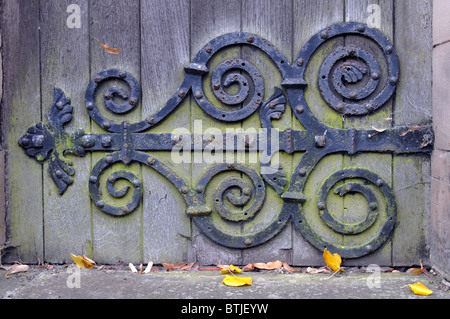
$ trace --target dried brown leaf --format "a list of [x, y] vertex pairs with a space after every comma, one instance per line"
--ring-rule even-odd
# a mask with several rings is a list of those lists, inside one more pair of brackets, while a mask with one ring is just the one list
[[255, 263], [253, 264], [255, 268], [261, 269], [264, 270], [270, 270], [279, 269], [282, 267], [283, 263], [280, 261], [273, 261], [275, 262], [263, 263]]
[[179, 270], [184, 271], [190, 271], [196, 268], [195, 266], [197, 265], [197, 266], [199, 265], [195, 262], [191, 262], [193, 263], [190, 263], [180, 268]]
[[297, 270], [290, 266], [285, 262], [283, 264], [283, 269], [291, 273], [296, 273], [301, 272]]
[[168, 271], [173, 271], [178, 270], [187, 264], [183, 262], [179, 263], [162, 263], [163, 267]]
[[241, 269], [245, 272], [249, 272], [254, 270], [254, 265], [250, 263], [248, 264]]
[[30, 267], [27, 265], [20, 264], [16, 264], [12, 266], [11, 266], [4, 276], [5, 278], [9, 275], [17, 273], [24, 272], [28, 271]]
[[308, 267], [306, 271], [306, 272], [310, 274], [325, 273], [330, 273], [333, 272], [328, 269], [324, 267], [319, 268], [319, 269], [311, 267]]
[[97, 39], [96, 39], [101, 46], [105, 49], [105, 51], [111, 54], [116, 54], [114, 55], [120, 54], [120, 49], [112, 48], [106, 44]]

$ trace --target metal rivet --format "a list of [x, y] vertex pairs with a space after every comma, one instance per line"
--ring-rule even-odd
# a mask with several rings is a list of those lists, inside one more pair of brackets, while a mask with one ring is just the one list
[[396, 77], [393, 77], [389, 78], [389, 83], [392, 85], [396, 85], [398, 82], [398, 78]]
[[211, 53], [213, 51], [213, 47], [211, 45], [207, 45], [205, 48], [205, 50], [207, 53]]
[[111, 136], [103, 136], [101, 140], [102, 146], [105, 147], [111, 147]]
[[135, 98], [130, 98], [129, 100], [129, 104], [133, 106], [135, 106], [137, 103], [137, 99]]
[[111, 127], [111, 122], [107, 120], [105, 120], [102, 124], [103, 128], [108, 129]]
[[150, 165], [154, 165], [156, 161], [155, 158], [151, 157], [150, 156], [147, 160], [148, 164]]
[[320, 38], [325, 39], [327, 39], [329, 36], [327, 31], [323, 31], [322, 33], [321, 31]]
[[255, 39], [256, 38], [252, 35], [248, 35], [246, 39], [248, 41], [246, 42], [253, 43]]
[[124, 78], [126, 77], [126, 73], [124, 71], [120, 71], [119, 73], [119, 77]]
[[339, 102], [336, 106], [336, 110], [341, 111], [343, 111], [345, 107], [345, 104], [343, 102]]
[[384, 185], [384, 181], [382, 179], [378, 179], [376, 182], [376, 184], [379, 188], [380, 187]]
[[101, 200], [97, 202], [96, 205], [97, 207], [102, 208], [104, 207], [104, 201]]
[[305, 62], [303, 58], [299, 58], [297, 61], [297, 65], [299, 66], [303, 66]]
[[62, 110], [63, 109], [64, 103], [60, 101], [59, 101], [56, 103], [56, 107], [60, 110]]
[[365, 107], [368, 111], [373, 111], [375, 107], [374, 106], [372, 103], [367, 103], [366, 102]]
[[155, 119], [151, 116], [148, 116], [146, 120], [148, 124], [154, 124], [155, 123]]
[[302, 114], [304, 111], [304, 107], [303, 105], [299, 105], [296, 107], [296, 111], [298, 114]]
[[109, 175], [108, 181], [112, 183], [113, 183], [117, 180], [116, 179], [112, 174], [110, 177]]
[[133, 180], [133, 185], [135, 188], [139, 188], [140, 186], [141, 185], [139, 180]]
[[98, 83], [98, 82], [102, 81], [102, 77], [98, 75], [94, 77], [94, 81]]
[[129, 212], [129, 208], [127, 206], [123, 206], [121, 209], [122, 212], [124, 213], [128, 213]]
[[195, 98], [199, 99], [203, 97], [203, 93], [200, 91], [196, 91], [194, 95], [195, 97]]
[[246, 196], [252, 195], [251, 194], [252, 192], [250, 188], [244, 188], [242, 191], [242, 193]]
[[245, 246], [249, 246], [252, 245], [252, 240], [248, 238], [246, 240], [245, 238], [244, 244]]
[[326, 206], [325, 203], [321, 202], [319, 202], [318, 205], [318, 209], [321, 210], [325, 210]]
[[366, 244], [365, 249], [367, 252], [372, 252], [373, 251], [373, 247], [371, 245], [367, 245]]
[[189, 190], [190, 189], [186, 186], [183, 186], [183, 188], [182, 186], [180, 190], [183, 194], [187, 194]]
[[113, 158], [111, 156], [107, 156], [106, 158], [106, 162], [109, 164], [111, 164], [113, 162]]
[[86, 104], [86, 108], [89, 110], [93, 110], [94, 106], [95, 105], [91, 102], [90, 102]]
[[315, 146], [319, 148], [321, 148], [325, 146], [326, 145], [326, 141], [325, 136], [316, 136], [315, 139]]
[[97, 177], [95, 176], [91, 176], [90, 178], [90, 182], [94, 184], [97, 182]]
[[306, 169], [305, 168], [301, 168], [299, 171], [299, 175], [301, 176], [305, 176], [306, 174]]
[[370, 210], [374, 211], [377, 210], [378, 206], [379, 205], [375, 202], [371, 202], [369, 205]]
[[351, 91], [349, 95], [350, 99], [356, 99], [358, 94], [357, 91]]
[[215, 83], [213, 86], [214, 90], [219, 90], [220, 88], [220, 83]]
[[181, 98], [183, 98], [185, 96], [185, 92], [182, 90], [181, 90], [177, 92], [177, 95]]
[[61, 170], [56, 170], [55, 174], [58, 179], [61, 179], [63, 176], [63, 174]]
[[196, 189], [197, 193], [203, 193], [204, 191], [204, 187], [202, 186], [198, 186]]
[[111, 95], [110, 93], [106, 92], [104, 95], [104, 99], [106, 100], [110, 100], [112, 96]]
[[361, 24], [357, 26], [356, 30], [359, 32], [364, 32], [366, 29], [365, 25]]
[[391, 46], [387, 46], [385, 49], [385, 53], [388, 54], [392, 54], [393, 52], [393, 47]]
[[378, 72], [374, 72], [371, 74], [371, 78], [374, 80], [378, 80], [380, 78], [380, 74]]

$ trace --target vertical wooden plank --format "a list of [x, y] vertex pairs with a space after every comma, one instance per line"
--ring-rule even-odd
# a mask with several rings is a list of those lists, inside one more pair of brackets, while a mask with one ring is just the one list
[[[79, 1], [81, 20], [81, 28], [69, 28], [66, 24], [66, 20], [70, 13], [66, 13], [67, 7], [74, 2], [70, 0], [62, 1], [41, 1], [41, 75], [44, 80], [41, 84], [42, 90], [42, 109], [45, 115], [52, 105], [54, 96], [54, 87], [59, 87], [70, 97], [73, 108], [73, 119], [65, 129], [69, 133], [78, 128], [83, 128], [89, 131], [90, 125], [89, 117], [84, 106], [84, 95], [89, 79], [89, 40], [88, 1]], [[45, 262], [62, 263], [70, 260], [70, 253], [92, 255], [91, 220], [90, 198], [87, 189], [89, 175], [90, 155], [83, 158], [74, 157], [70, 158], [76, 171], [74, 182], [62, 196], [58, 195], [58, 191], [51, 177], [46, 171], [43, 175], [44, 183], [44, 220]]]
[[[140, 82], [140, 61], [141, 57], [140, 38], [140, 3], [133, 0], [122, 1], [116, 0], [91, 0], [90, 5], [90, 32], [91, 78], [100, 71], [107, 69], [117, 68], [128, 71]], [[142, 240], [142, 206], [127, 216], [116, 218], [103, 213], [96, 206], [92, 205], [93, 209], [93, 227], [94, 257], [96, 261], [101, 262], [115, 263], [119, 259], [129, 262], [137, 263], [142, 262], [143, 253]], [[105, 110], [103, 114], [118, 123], [127, 120], [131, 123], [141, 120], [141, 108], [139, 104], [129, 113], [123, 116], [117, 116]], [[105, 185], [106, 180], [112, 171], [122, 169], [131, 171], [141, 179], [141, 166], [134, 163], [128, 166], [121, 164], [114, 165], [100, 177], [100, 185]], [[120, 50], [120, 54], [110, 54], [99, 45], [98, 40]], [[92, 156], [92, 166], [106, 154], [96, 154]], [[93, 132], [104, 132], [95, 123], [91, 122]], [[115, 187], [123, 187], [119, 181]], [[103, 191], [105, 197], [107, 192]]]
[[[141, 83], [142, 89], [143, 118], [147, 117], [158, 111], [175, 93], [185, 76], [183, 67], [190, 62], [190, 2], [186, 0], [167, 1], [149, 0], [141, 2], [141, 40], [142, 60], [141, 67], [142, 79]], [[178, 190], [167, 180], [149, 167], [143, 167], [143, 184], [144, 190], [143, 205], [144, 209], [143, 224], [143, 233], [144, 261], [163, 262], [179, 262], [188, 258], [187, 254], [191, 236], [191, 229], [190, 220], [186, 213], [186, 205]], [[190, 103], [187, 98], [182, 104], [159, 125], [149, 132], [170, 133], [177, 128], [185, 128], [190, 130]], [[173, 164], [170, 152], [154, 152], [150, 154], [169, 165], [190, 184], [191, 163]]]
[[[406, 2], [402, 1], [395, 1], [395, 47], [401, 63], [401, 74], [396, 96], [394, 120], [396, 126], [407, 125], [431, 125], [432, 103], [432, 5], [429, 1], [420, 0]], [[418, 264], [421, 258], [425, 261], [428, 257], [427, 235], [430, 210], [429, 206], [431, 170], [429, 156], [413, 155], [394, 157], [394, 186], [398, 207], [397, 226], [394, 233], [393, 248], [393, 265], [405, 265]]]
[[[377, 1], [367, 0], [360, 1], [352, 0], [346, 0], [346, 22], [350, 21], [366, 23], [369, 15], [367, 9], [370, 4], [377, 4], [380, 8], [381, 18], [379, 31], [388, 37], [393, 44], [393, 24], [394, 20], [393, 5], [394, 0], [381, 0]], [[361, 167], [367, 169], [376, 173], [380, 176], [392, 186], [392, 156], [384, 154], [375, 154], [371, 153], [352, 156], [344, 156], [344, 166], [348, 167], [355, 166]], [[391, 117], [393, 108], [392, 100], [387, 103], [379, 110], [367, 116], [347, 117], [344, 123], [344, 128], [369, 129], [373, 126], [381, 129], [385, 129], [391, 127], [391, 121], [385, 120]], [[354, 260], [350, 260], [346, 261], [346, 265], [366, 265], [372, 263], [382, 265], [391, 265], [391, 243], [387, 242], [375, 252], [367, 256]], [[380, 64], [383, 70], [384, 53], [376, 45], [376, 44], [357, 36], [347, 36], [345, 41], [347, 45], [354, 45], [366, 50], [371, 53]], [[357, 216], [364, 212], [368, 211], [368, 203], [362, 198], [358, 201], [351, 198], [344, 198], [343, 218], [360, 217], [356, 220], [363, 220], [366, 216]], [[352, 237], [344, 237], [344, 244], [351, 245], [354, 240], [358, 240], [364, 234]]]
[[[211, 40], [218, 36], [231, 32], [240, 31], [241, 25], [241, 1], [237, 0], [226, 1], [214, 0], [191, 0], [191, 61], [202, 47]], [[229, 249], [213, 242], [209, 239], [193, 224], [193, 240], [192, 253], [200, 264], [206, 264], [229, 263], [242, 264], [241, 250]], [[204, 130], [209, 127], [215, 127], [225, 132], [227, 128], [239, 128], [241, 124], [222, 123], [214, 120], [202, 111], [197, 105], [194, 100], [191, 100], [191, 126], [192, 128], [195, 120], [201, 120], [203, 129]], [[192, 183], [196, 184], [197, 180], [201, 177], [208, 164], [201, 163], [195, 164], [192, 165]], [[240, 57], [240, 49], [232, 49], [220, 54], [218, 61], [211, 64], [210, 70], [214, 69], [215, 63], [219, 63], [228, 58], [233, 57]], [[211, 74], [207, 75], [204, 81], [210, 81]], [[205, 82], [204, 87], [209, 87], [209, 82]], [[211, 95], [205, 91], [205, 94], [209, 99]], [[206, 197], [210, 195], [207, 188]]]
[[4, 94], [2, 102], [2, 134], [5, 138], [4, 145], [7, 151], [6, 158], [7, 220], [8, 232], [7, 236], [14, 245], [18, 245], [16, 256], [11, 256], [12, 260], [19, 260], [26, 263], [35, 263], [38, 259], [43, 260], [43, 232], [42, 209], [42, 165], [32, 161], [23, 151], [18, 144], [19, 138], [26, 133], [26, 129], [42, 120], [40, 104], [39, 31], [39, 1], [0, 1], [1, 17], [0, 21], [2, 30], [4, 79]]
[[[253, 33], [262, 37], [271, 42], [290, 62], [292, 59], [292, 1], [277, 1], [265, 0], [251, 1], [245, 0], [242, 4], [242, 31]], [[254, 262], [266, 262], [272, 260], [281, 260], [292, 263], [292, 225], [288, 224], [286, 228], [273, 239], [262, 245], [243, 251], [243, 264]], [[274, 93], [274, 86], [281, 87], [282, 78], [280, 73], [265, 54], [249, 47], [243, 46], [241, 54], [243, 59], [249, 61], [259, 69], [263, 76], [265, 84], [265, 101]], [[266, 193], [266, 200], [262, 209], [253, 220], [244, 225], [244, 231], [250, 229], [257, 229], [265, 226], [276, 218], [281, 210], [283, 203], [282, 199], [267, 184]], [[281, 131], [291, 126], [292, 116], [289, 105], [286, 105], [286, 111], [281, 120], [272, 122]], [[255, 113], [249, 118], [244, 120], [242, 124], [244, 131], [250, 128], [258, 129], [260, 125], [259, 114]], [[290, 176], [292, 163], [289, 156], [287, 161], [283, 161], [283, 154], [280, 154], [280, 162], [288, 177]]]
[[[293, 56], [295, 57], [301, 49], [312, 36], [327, 26], [343, 21], [344, 0], [335, 0], [331, 1], [325, 0], [316, 1], [302, 0], [294, 0], [293, 17]], [[310, 62], [305, 74], [306, 80], [308, 84], [308, 88], [305, 95], [309, 106], [319, 119], [328, 125], [342, 129], [342, 118], [335, 112], [331, 111], [321, 97], [317, 86], [319, 67], [316, 67], [318, 61], [322, 60], [337, 46], [342, 45], [342, 39], [337, 39], [327, 43], [323, 48], [319, 49], [322, 53], [316, 54]], [[308, 242], [298, 231], [294, 231], [293, 236], [293, 265], [322, 265], [323, 261], [322, 252], [317, 249]], [[323, 167], [334, 167], [338, 170], [342, 168], [342, 156], [339, 155], [328, 158], [329, 164]], [[292, 162], [292, 167], [295, 168], [298, 164], [303, 154], [299, 153], [293, 155]], [[317, 167], [317, 174], [320, 178], [317, 182], [313, 175], [308, 178], [308, 182], [314, 183], [318, 182], [322, 183], [321, 173]], [[300, 130], [304, 129], [294, 117], [292, 125], [293, 129]], [[311, 194], [311, 198], [317, 198], [317, 193]], [[314, 206], [309, 209], [316, 209]], [[303, 209], [308, 209], [305, 205]]]

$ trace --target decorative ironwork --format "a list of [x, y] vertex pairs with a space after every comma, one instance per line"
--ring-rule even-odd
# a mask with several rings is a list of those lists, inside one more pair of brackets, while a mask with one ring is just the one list
[[[306, 182], [318, 163], [329, 154], [339, 153], [352, 155], [361, 152], [387, 152], [398, 154], [432, 152], [433, 134], [431, 126], [410, 130], [406, 127], [396, 127], [380, 132], [374, 130], [338, 129], [326, 125], [317, 118], [308, 105], [305, 96], [308, 85], [305, 80], [305, 71], [313, 55], [324, 42], [339, 36], [358, 35], [374, 42], [383, 54], [385, 68], [381, 67], [376, 57], [364, 49], [353, 46], [339, 46], [327, 56], [320, 68], [318, 83], [321, 95], [328, 105], [340, 114], [358, 116], [370, 114], [382, 107], [392, 97], [399, 81], [399, 61], [394, 49], [386, 37], [377, 30], [360, 23], [343, 23], [330, 26], [312, 37], [306, 44], [292, 64], [268, 41], [256, 35], [242, 32], [225, 34], [211, 41], [203, 47], [191, 63], [185, 67], [186, 76], [178, 90], [160, 110], [141, 121], [130, 123], [126, 120], [118, 123], [103, 114], [97, 104], [99, 87], [112, 81], [124, 84], [107, 87], [101, 98], [107, 112], [122, 115], [137, 107], [140, 97], [139, 84], [130, 73], [115, 69], [99, 72], [90, 82], [86, 91], [85, 104], [88, 114], [106, 133], [95, 134], [77, 130], [69, 135], [63, 127], [72, 119], [71, 101], [59, 88], [55, 88], [54, 102], [48, 114], [48, 124], [39, 123], [29, 129], [19, 142], [28, 155], [40, 162], [49, 161], [49, 173], [62, 195], [73, 182], [75, 171], [66, 155], [84, 156], [88, 152], [106, 152], [105, 156], [94, 165], [89, 181], [89, 190], [93, 202], [102, 211], [113, 216], [122, 216], [132, 213], [140, 204], [143, 192], [142, 183], [136, 175], [126, 170], [115, 171], [107, 178], [106, 189], [113, 198], [124, 197], [133, 188], [130, 202], [118, 208], [103, 200], [100, 189], [100, 178], [106, 169], [119, 162], [128, 165], [134, 162], [147, 166], [164, 176], [177, 188], [187, 204], [187, 213], [204, 233], [213, 240], [228, 247], [241, 248], [253, 247], [269, 240], [281, 231], [290, 219], [307, 240], [319, 249], [327, 247], [345, 258], [357, 258], [372, 252], [385, 242], [394, 229], [396, 214], [395, 196], [388, 184], [374, 172], [359, 168], [346, 169], [335, 172], [324, 182], [316, 199], [308, 198], [303, 194]], [[186, 151], [205, 150], [209, 142], [201, 138], [199, 147], [195, 134], [189, 134], [173, 139], [170, 133], [144, 133], [160, 123], [190, 95], [204, 112], [218, 121], [235, 122], [244, 120], [259, 110], [261, 126], [267, 133], [266, 161], [260, 163], [260, 172], [245, 163], [215, 164], [207, 168], [196, 185], [191, 185], [166, 164], [145, 152], [170, 151], [181, 144]], [[209, 71], [209, 63], [215, 54], [226, 47], [248, 45], [265, 53], [281, 73], [283, 81], [272, 96], [265, 100], [264, 81], [260, 71], [245, 59], [228, 59], [219, 64], [212, 73], [210, 87], [219, 102], [236, 110], [231, 111], [220, 108], [207, 98], [202, 85]], [[259, 214], [265, 202], [267, 185], [274, 189], [284, 203], [277, 217], [263, 229], [246, 234], [227, 233], [214, 223], [212, 215], [217, 213], [220, 218], [231, 223], [244, 223]], [[369, 209], [365, 220], [353, 223], [343, 223], [332, 216], [327, 204], [327, 196], [334, 190], [335, 195], [343, 196], [350, 193], [359, 193], [367, 200]], [[304, 212], [304, 203], [317, 199], [317, 213], [323, 222], [331, 231], [344, 236], [355, 236], [375, 227], [374, 235], [363, 243], [352, 246], [344, 246], [318, 234]], [[289, 153], [305, 152], [288, 181], [282, 165], [270, 166], [270, 159], [278, 151]], [[271, 121], [283, 118], [288, 100], [295, 117], [305, 129], [300, 131], [289, 128], [283, 131], [275, 130]], [[222, 149], [248, 151], [260, 143], [261, 133], [251, 137], [247, 136], [241, 144], [237, 139], [230, 142], [224, 135]], [[211, 180], [222, 172], [238, 172], [242, 177], [228, 177], [218, 184], [212, 195], [213, 208], [206, 205], [206, 189]], [[130, 185], [118, 190], [114, 186], [119, 179], [127, 180]], [[233, 95], [226, 89], [233, 84], [239, 87], [238, 92]], [[275, 141], [280, 141], [274, 152], [271, 146]], [[346, 180], [345, 185], [337, 187], [339, 182]], [[385, 215], [380, 222], [381, 209]]]

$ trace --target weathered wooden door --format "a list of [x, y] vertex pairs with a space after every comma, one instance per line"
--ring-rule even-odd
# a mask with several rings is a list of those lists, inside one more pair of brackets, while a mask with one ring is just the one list
[[280, 259], [294, 265], [322, 265], [322, 248], [344, 255], [346, 265], [409, 265], [427, 258], [427, 228], [430, 170], [428, 153], [432, 150], [431, 109], [431, 1], [359, 0], [314, 1], [310, 0], [205, 0], [1, 1], [2, 48], [4, 63], [4, 97], [2, 103], [2, 143], [7, 152], [7, 236], [17, 248], [9, 258], [30, 262], [65, 262], [71, 253], [86, 254], [101, 263], [197, 261], [201, 264], [230, 263], [239, 264]]

